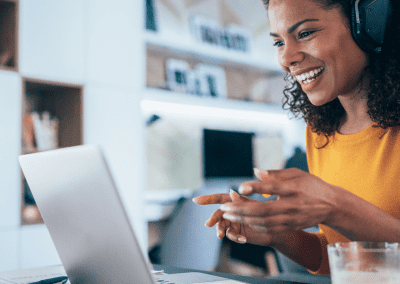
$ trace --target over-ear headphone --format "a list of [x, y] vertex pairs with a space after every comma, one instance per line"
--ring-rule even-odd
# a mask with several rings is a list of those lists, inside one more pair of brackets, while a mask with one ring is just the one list
[[366, 52], [380, 53], [384, 42], [387, 28], [389, 26], [393, 8], [390, 0], [352, 0], [352, 9], [351, 30], [354, 40], [360, 47], [360, 48]]

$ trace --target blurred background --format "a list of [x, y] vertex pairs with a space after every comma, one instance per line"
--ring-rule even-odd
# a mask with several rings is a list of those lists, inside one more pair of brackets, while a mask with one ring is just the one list
[[[191, 268], [206, 269], [262, 277], [282, 273], [283, 267], [273, 249], [234, 244], [227, 240], [217, 240], [214, 229], [205, 228], [204, 224], [215, 207], [201, 207], [191, 204], [191, 198], [198, 195], [236, 190], [241, 182], [253, 179], [253, 168], [280, 169], [293, 166], [307, 170], [305, 156], [305, 123], [293, 118], [282, 106], [285, 73], [278, 66], [276, 50], [270, 37], [268, 20], [261, 0], [58, 0], [0, 0], [0, 215], [0, 271], [37, 267], [61, 263], [18, 163], [18, 155], [84, 144], [97, 144], [102, 147], [108, 160], [127, 211], [143, 250], [152, 262]], [[252, 198], [268, 202], [262, 196]]]

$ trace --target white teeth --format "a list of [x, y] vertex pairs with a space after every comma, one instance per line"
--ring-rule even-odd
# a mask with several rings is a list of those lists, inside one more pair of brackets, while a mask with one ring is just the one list
[[321, 73], [324, 69], [325, 68], [321, 67], [319, 68], [318, 68], [309, 72], [304, 73], [300, 75], [295, 76], [298, 81], [302, 81], [304, 83], [308, 83], [315, 79], [317, 75]]

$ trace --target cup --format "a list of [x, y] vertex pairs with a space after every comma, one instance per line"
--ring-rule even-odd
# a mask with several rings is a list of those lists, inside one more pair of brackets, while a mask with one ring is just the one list
[[328, 245], [328, 252], [331, 275], [331, 283], [336, 284], [351, 283], [355, 284], [360, 283], [364, 284], [373, 283], [400, 283], [400, 248], [399, 243], [379, 242], [344, 242], [340, 243], [333, 243]]

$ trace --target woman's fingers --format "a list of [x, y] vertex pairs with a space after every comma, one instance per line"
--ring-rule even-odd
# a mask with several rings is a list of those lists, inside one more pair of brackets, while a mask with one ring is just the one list
[[275, 179], [273, 179], [266, 181], [251, 181], [240, 184], [239, 191], [242, 194], [263, 194], [283, 196], [288, 196], [294, 194], [297, 183], [296, 179], [291, 179], [283, 181], [279, 181]]
[[223, 217], [222, 216], [224, 212], [222, 210], [218, 209], [217, 209], [206, 222], [205, 225], [208, 227], [212, 227], [216, 224], [221, 221]]
[[254, 202], [255, 200], [245, 196], [243, 196], [231, 189], [229, 194], [231, 198], [231, 201], [235, 202], [236, 200], [237, 202], [241, 201], [243, 202], [252, 201]]
[[228, 228], [226, 232], [226, 236], [231, 240], [238, 243], [243, 244], [247, 242], [247, 238], [241, 235], [235, 230], [231, 227], [229, 228]]
[[225, 237], [225, 232], [230, 226], [231, 228], [231, 222], [223, 219], [219, 222], [218, 222], [216, 227], [217, 231], [217, 236], [219, 239], [223, 239], [221, 238]]
[[306, 174], [306, 172], [296, 168], [292, 168], [280, 170], [267, 170], [259, 169], [255, 168], [254, 171], [255, 176], [259, 179], [263, 181], [268, 181], [273, 179], [279, 181], [283, 181], [299, 177], [300, 176]]
[[230, 195], [228, 194], [214, 194], [210, 195], [207, 195], [199, 196], [195, 198], [192, 199], [195, 203], [200, 205], [215, 204], [223, 204], [227, 202], [231, 202], [232, 201]]
[[272, 227], [282, 225], [290, 226], [294, 226], [295, 223], [293, 221], [289, 216], [285, 215], [281, 215], [269, 217], [252, 217], [238, 216], [230, 215], [226, 212], [223, 216], [223, 218], [227, 220], [232, 222], [241, 223], [252, 226], [267, 227], [265, 228]]
[[297, 212], [296, 205], [290, 201], [284, 200], [279, 201], [257, 202], [237, 202], [227, 203], [220, 206], [220, 209], [229, 215], [240, 216], [268, 217], [271, 216], [283, 214], [289, 214]]

